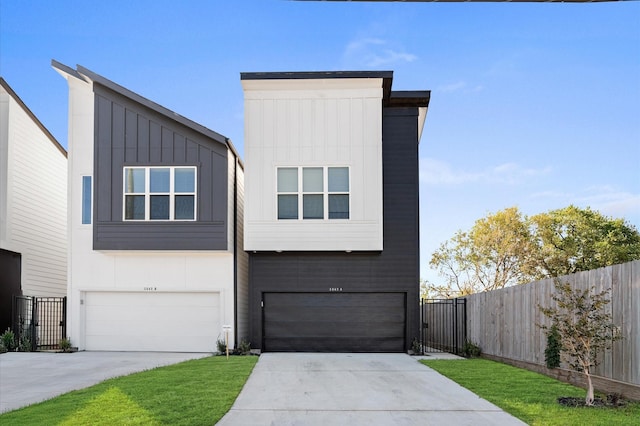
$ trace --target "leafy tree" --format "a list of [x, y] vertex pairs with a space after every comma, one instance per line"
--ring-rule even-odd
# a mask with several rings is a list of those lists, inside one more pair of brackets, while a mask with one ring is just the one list
[[551, 326], [541, 326], [545, 330], [550, 331], [555, 328], [559, 336], [561, 347], [561, 354], [573, 370], [584, 373], [587, 381], [587, 392], [585, 400], [585, 405], [593, 405], [594, 395], [591, 373], [599, 363], [599, 357], [604, 350], [611, 348], [614, 341], [621, 339], [618, 329], [613, 323], [611, 314], [604, 311], [604, 306], [610, 302], [608, 295], [611, 289], [605, 290], [599, 293], [595, 293], [595, 288], [580, 290], [571, 288], [570, 284], [556, 280], [555, 285], [555, 293], [551, 296], [556, 305], [555, 307], [540, 307], [541, 312], [551, 320]]
[[620, 219], [609, 218], [589, 208], [583, 209], [573, 206], [562, 209], [554, 210], [536, 215], [530, 218], [524, 215], [515, 207], [504, 209], [476, 221], [468, 232], [458, 231], [450, 240], [443, 242], [432, 255], [430, 265], [445, 279], [442, 285], [429, 284], [429, 292], [450, 297], [497, 289], [534, 280], [554, 277], [640, 259], [640, 234], [633, 226]]
[[640, 233], [631, 225], [620, 219], [609, 218], [589, 208], [583, 209], [572, 206], [536, 215], [530, 218], [534, 242], [537, 247], [524, 270], [537, 278], [555, 277], [640, 259]]
[[526, 282], [531, 278], [521, 266], [521, 262], [529, 258], [533, 249], [531, 236], [526, 220], [515, 206], [477, 220], [469, 232], [458, 231], [451, 240], [444, 243], [433, 253], [430, 264], [445, 280], [445, 285], [459, 296], [478, 292], [498, 289], [507, 286]]
[[452, 289], [445, 285], [438, 285], [434, 284], [427, 280], [420, 280], [420, 299], [446, 299], [454, 297], [461, 295]]

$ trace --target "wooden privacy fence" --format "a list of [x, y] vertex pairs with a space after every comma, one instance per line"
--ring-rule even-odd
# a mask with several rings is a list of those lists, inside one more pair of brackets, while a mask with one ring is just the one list
[[[545, 365], [544, 352], [546, 345], [546, 333], [535, 324], [550, 325], [550, 321], [540, 313], [539, 306], [550, 306], [552, 302], [551, 296], [554, 289], [554, 279], [549, 279], [467, 296], [468, 339], [481, 347], [483, 354], [507, 360], [520, 361], [524, 364]], [[601, 377], [633, 385], [640, 386], [640, 260], [627, 263], [578, 273], [558, 278], [564, 282], [569, 282], [573, 288], [585, 289], [595, 286], [596, 292], [611, 288], [611, 303], [606, 305], [606, 310], [612, 314], [614, 323], [619, 326], [623, 339], [614, 343], [613, 349], [603, 354], [600, 365], [596, 369], [594, 374]]]

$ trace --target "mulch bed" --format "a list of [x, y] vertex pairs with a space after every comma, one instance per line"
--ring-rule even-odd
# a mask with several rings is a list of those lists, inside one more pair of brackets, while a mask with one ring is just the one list
[[[624, 399], [619, 395], [615, 394], [609, 394], [605, 399], [598, 397], [594, 398], [593, 407], [599, 407], [616, 408], [623, 407], [627, 405], [628, 401]], [[564, 406], [571, 407], [586, 407], [585, 398], [575, 397], [560, 397], [557, 399], [559, 404]]]

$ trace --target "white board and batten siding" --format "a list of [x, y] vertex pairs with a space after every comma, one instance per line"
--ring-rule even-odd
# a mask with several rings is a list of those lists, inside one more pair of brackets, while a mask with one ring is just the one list
[[[287, 80], [243, 80], [245, 107], [245, 143], [246, 169], [245, 250], [299, 250], [304, 251], [355, 250], [382, 250], [382, 78], [337, 78], [331, 79]], [[350, 167], [350, 218], [346, 220], [277, 220], [276, 176], [278, 167], [314, 167]]]
[[23, 294], [31, 296], [66, 296], [67, 286], [67, 159], [57, 144], [42, 129], [31, 112], [4, 87], [0, 87], [0, 164], [2, 168], [0, 182], [0, 248], [20, 253], [22, 261], [21, 281]]

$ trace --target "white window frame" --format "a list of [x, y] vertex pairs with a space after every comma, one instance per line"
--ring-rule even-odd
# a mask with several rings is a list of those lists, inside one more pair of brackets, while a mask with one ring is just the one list
[[[304, 166], [277, 166], [275, 172], [275, 187], [276, 198], [275, 207], [276, 209], [275, 216], [278, 221], [289, 222], [301, 221], [310, 222], [329, 221], [333, 222], [340, 221], [350, 221], [352, 209], [351, 203], [352, 199], [351, 194], [351, 167], [344, 165], [318, 166], [319, 165], [306, 165]], [[303, 168], [319, 168], [323, 169], [323, 192], [304, 192], [303, 187]], [[278, 200], [279, 195], [297, 195], [298, 211], [298, 219], [279, 219]], [[329, 195], [349, 195], [349, 218], [329, 218]], [[348, 183], [349, 191], [335, 191], [331, 192], [328, 190], [329, 168], [346, 168], [348, 171]], [[278, 169], [291, 169], [293, 168], [297, 169], [298, 181], [298, 188], [297, 192], [278, 191]], [[305, 194], [310, 195], [323, 195], [323, 218], [304, 218], [304, 207], [303, 200]]]
[[[169, 221], [176, 222], [192, 222], [197, 220], [197, 209], [198, 199], [197, 195], [198, 189], [198, 171], [196, 166], [123, 166], [123, 185], [122, 189], [123, 195], [122, 213], [123, 221], [130, 222], [165, 222]], [[126, 197], [129, 195], [143, 195], [145, 198], [145, 219], [126, 219]], [[169, 195], [169, 219], [150, 219], [150, 201], [152, 195]], [[170, 169], [169, 186], [170, 184], [169, 192], [150, 192], [150, 171], [153, 169]], [[194, 215], [193, 219], [175, 219], [175, 196], [192, 195], [194, 198]], [[194, 192], [175, 192], [175, 169], [190, 169], [194, 171]], [[129, 169], [141, 169], [145, 171], [145, 185], [144, 192], [127, 192], [125, 184], [126, 180], [126, 171]]]
[[[91, 175], [82, 175], [81, 182], [81, 225], [92, 225], [93, 209], [93, 191], [92, 182], [93, 180]], [[89, 215], [85, 221], [85, 214]], [[84, 203], [88, 201], [88, 206]]]

